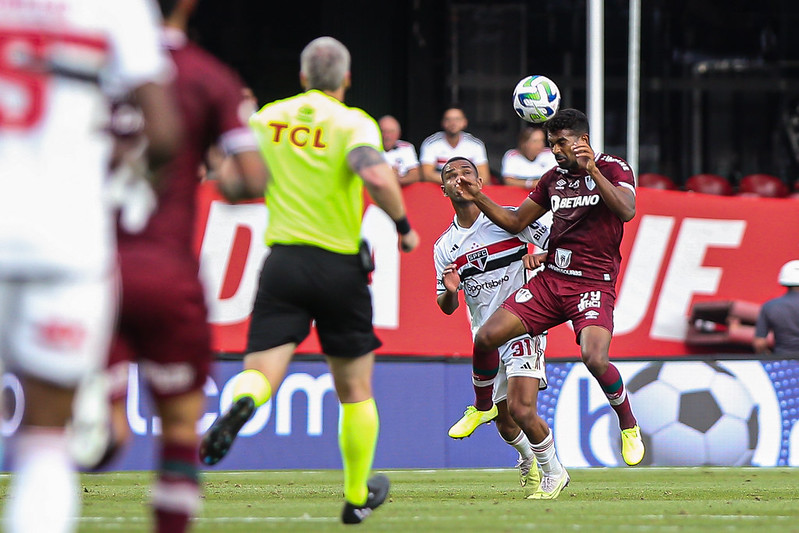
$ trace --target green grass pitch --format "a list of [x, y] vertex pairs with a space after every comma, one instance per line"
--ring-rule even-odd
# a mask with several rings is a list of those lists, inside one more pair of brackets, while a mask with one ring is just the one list
[[[427, 532], [468, 531], [495, 532], [540, 531], [550, 533], [563, 531], [614, 532], [634, 531], [703, 532], [729, 531], [766, 532], [799, 532], [799, 470], [788, 468], [600, 468], [570, 470], [572, 482], [555, 502], [524, 500], [516, 469], [385, 470], [393, 482], [389, 501], [360, 526], [344, 526], [339, 523], [342, 478], [340, 471], [258, 471], [205, 473], [203, 510], [194, 523], [193, 531], [218, 532], [305, 531], [347, 531]], [[150, 531], [151, 525], [148, 510], [150, 471], [82, 475], [83, 506], [79, 532]], [[4, 499], [9, 476], [2, 476], [0, 494]]]

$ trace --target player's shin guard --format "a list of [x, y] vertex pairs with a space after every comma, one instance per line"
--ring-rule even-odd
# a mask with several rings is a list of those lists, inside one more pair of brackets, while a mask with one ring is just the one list
[[497, 349], [485, 351], [474, 347], [472, 360], [473, 366], [473, 383], [475, 395], [475, 402], [474, 406], [480, 411], [489, 411], [493, 406], [493, 386], [494, 380], [498, 372], [499, 362], [499, 354]]
[[198, 512], [201, 503], [200, 496], [198, 467], [196, 461], [197, 454], [196, 447], [175, 443], [163, 443], [161, 464], [152, 494], [152, 505], [154, 510], [156, 531], [160, 533], [184, 533], [187, 529], [189, 520]]
[[344, 470], [344, 493], [346, 501], [356, 506], [362, 506], [366, 503], [368, 495], [367, 483], [373, 462], [379, 429], [379, 417], [374, 398], [362, 402], [341, 404], [341, 417], [339, 425], [339, 444]]
[[606, 372], [596, 378], [607, 398], [611, 406], [618, 416], [620, 429], [628, 429], [634, 427], [637, 423], [636, 419], [632, 411], [630, 402], [621, 376], [616, 367], [611, 363], [609, 363]]
[[46, 532], [65, 532], [75, 530], [80, 508], [80, 497], [78, 489], [78, 480], [73, 462], [68, 450], [67, 438], [63, 429], [23, 428], [9, 441], [9, 450], [12, 459], [14, 474], [5, 507], [3, 530], [10, 532], [37, 531]]

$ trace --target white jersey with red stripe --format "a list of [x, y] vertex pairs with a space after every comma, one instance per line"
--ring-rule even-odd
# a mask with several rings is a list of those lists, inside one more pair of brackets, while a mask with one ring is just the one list
[[434, 259], [437, 281], [437, 295], [446, 291], [442, 278], [444, 268], [451, 263], [456, 263], [469, 312], [473, 334], [510, 294], [525, 283], [525, 270], [520, 258], [528, 252], [528, 242], [547, 250], [552, 216], [548, 213], [515, 236], [495, 224], [485, 214], [481, 213], [469, 228], [459, 226], [456, 219], [434, 244]]
[[112, 143], [108, 134], [109, 94], [121, 94], [150, 82], [164, 83], [171, 74], [171, 63], [159, 43], [160, 14], [150, 0], [19, 0], [0, 3], [0, 277], [52, 276], [103, 272], [113, 264], [114, 225], [103, 191]]
[[393, 148], [385, 150], [383, 156], [387, 163], [395, 169], [400, 177], [404, 177], [410, 170], [419, 166], [419, 161], [414, 146], [410, 143], [402, 140], [398, 140]]
[[557, 164], [554, 154], [548, 148], [541, 151], [535, 159], [531, 161], [516, 149], [508, 150], [503, 156], [501, 168], [501, 175], [504, 177], [512, 177], [520, 179], [538, 179], [548, 170], [556, 166]]
[[449, 142], [446, 137], [445, 132], [440, 131], [428, 137], [424, 140], [421, 146], [419, 159], [422, 164], [432, 164], [437, 172], [439, 173], [449, 159], [456, 156], [465, 157], [477, 166], [488, 162], [487, 155], [484, 143], [476, 137], [466, 132], [461, 132], [458, 144], [454, 148]]

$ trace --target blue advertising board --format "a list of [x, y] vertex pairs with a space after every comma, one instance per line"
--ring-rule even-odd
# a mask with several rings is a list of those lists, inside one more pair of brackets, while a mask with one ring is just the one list
[[[766, 361], [618, 362], [647, 445], [646, 465], [745, 465], [772, 466], [799, 465], [799, 360]], [[380, 434], [374, 465], [378, 468], [513, 467], [518, 453], [503, 442], [492, 424], [478, 428], [469, 439], [451, 440], [446, 431], [473, 399], [470, 365], [451, 362], [380, 362], [375, 365], [374, 389], [380, 415]], [[294, 362], [280, 390], [246, 423], [228, 456], [213, 469], [338, 469], [341, 465], [337, 443], [338, 405], [328, 368], [323, 361]], [[617, 420], [596, 383], [581, 363], [548, 364], [549, 388], [539, 394], [539, 411], [554, 431], [558, 454], [566, 467], [615, 466], [623, 464], [619, 453]], [[127, 416], [133, 437], [123, 455], [109, 467], [113, 470], [152, 469], [160, 423], [133, 367], [129, 378]], [[197, 430], [202, 434], [232, 399], [232, 379], [241, 368], [241, 362], [219, 361], [206, 386], [207, 408]], [[5, 422], [4, 433], [10, 433], [18, 419], [14, 416]], [[21, 394], [7, 375], [4, 386], [14, 394]]]

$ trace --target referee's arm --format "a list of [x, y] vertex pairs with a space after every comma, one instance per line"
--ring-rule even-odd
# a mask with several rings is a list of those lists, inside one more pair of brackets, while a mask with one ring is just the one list
[[351, 169], [361, 177], [370, 195], [377, 205], [387, 213], [397, 226], [397, 230], [400, 235], [401, 247], [404, 252], [411, 252], [419, 243], [419, 235], [411, 228], [407, 218], [401, 188], [391, 168], [385, 161], [381, 154], [374, 148], [369, 146], [359, 146], [350, 151], [347, 156], [347, 161]]

